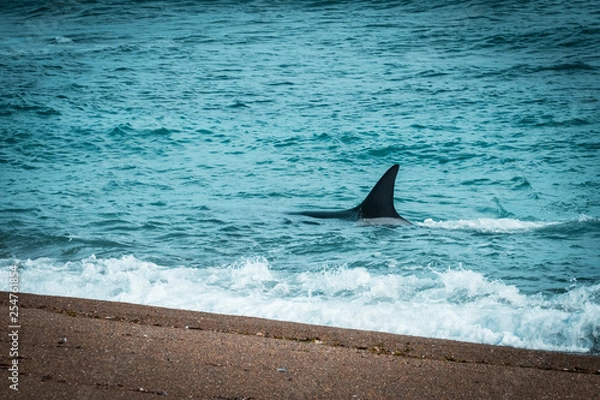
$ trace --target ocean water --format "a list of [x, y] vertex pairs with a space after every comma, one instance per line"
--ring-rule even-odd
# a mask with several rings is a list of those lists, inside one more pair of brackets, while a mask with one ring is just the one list
[[[590, 353], [600, 353], [600, 10], [595, 1], [243, 1], [64, 1], [24, 1], [0, 7], [0, 266], [6, 273], [0, 289], [9, 290], [8, 270], [19, 267], [21, 292], [102, 299], [528, 348]], [[393, 164], [400, 164], [395, 193], [396, 208], [412, 226], [313, 219], [289, 213], [302, 210], [351, 208], [360, 203], [383, 172]]]

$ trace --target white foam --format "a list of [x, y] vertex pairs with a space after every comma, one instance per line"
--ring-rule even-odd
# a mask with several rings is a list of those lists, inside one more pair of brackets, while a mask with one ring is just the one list
[[320, 270], [291, 273], [273, 268], [267, 260], [261, 257], [241, 260], [233, 264], [210, 268], [166, 267], [127, 256], [120, 258], [101, 259], [92, 257], [76, 262], [61, 263], [48, 259], [20, 261], [0, 260], [0, 266], [7, 269], [11, 265], [19, 265], [22, 292], [68, 296], [127, 302], [238, 315], [245, 315], [300, 322], [493, 344], [540, 349], [584, 352], [598, 349], [600, 340], [600, 285], [574, 286], [567, 292], [548, 298], [541, 295], [525, 295], [515, 287], [502, 282], [489, 280], [482, 274], [459, 267], [420, 276], [409, 270], [404, 275], [396, 273], [376, 273], [365, 268], [329, 267]]
[[580, 214], [578, 218], [578, 222], [582, 223], [589, 222], [599, 222], [600, 220], [600, 219], [595, 217], [589, 216], [585, 214]]
[[61, 36], [56, 36], [55, 38], [54, 36], [54, 41], [59, 44], [64, 44], [73, 43], [73, 40], [67, 37]]
[[474, 231], [482, 233], [513, 233], [538, 229], [555, 224], [548, 222], [541, 222], [523, 221], [515, 219], [503, 218], [499, 219], [479, 218], [480, 219], [468, 220], [444, 221], [435, 221], [432, 219], [427, 219], [421, 223], [417, 223], [417, 225], [430, 228], [454, 230], [463, 230]]

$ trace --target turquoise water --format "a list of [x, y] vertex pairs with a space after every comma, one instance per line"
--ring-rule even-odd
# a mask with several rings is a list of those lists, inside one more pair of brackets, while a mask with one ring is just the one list
[[[565, 4], [548, 0], [534, 2], [384, 2], [158, 2], [67, 1], [59, 7], [36, 0], [0, 9], [0, 267], [19, 266], [21, 291], [94, 298], [531, 348], [600, 353], [600, 12], [591, 0]], [[314, 209], [348, 209], [360, 203], [384, 171], [397, 162], [401, 166], [396, 183], [395, 208], [414, 225], [406, 227], [307, 218], [289, 212]]]

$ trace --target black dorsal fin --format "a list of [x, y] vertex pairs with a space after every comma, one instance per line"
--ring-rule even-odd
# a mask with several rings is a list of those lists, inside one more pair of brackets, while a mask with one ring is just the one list
[[397, 212], [394, 206], [394, 189], [396, 176], [400, 166], [396, 164], [391, 167], [387, 171], [379, 180], [361, 204], [351, 209], [339, 211], [330, 211], [326, 210], [318, 211], [304, 211], [293, 213], [316, 218], [331, 218], [349, 220], [355, 221], [363, 219], [386, 218], [391, 218], [400, 220], [394, 224], [406, 225], [410, 225], [410, 222], [400, 216]]
[[397, 212], [394, 206], [394, 191], [396, 176], [399, 169], [399, 165], [395, 164], [382, 176], [362, 203], [357, 207], [360, 209], [362, 218], [399, 218], [403, 219]]

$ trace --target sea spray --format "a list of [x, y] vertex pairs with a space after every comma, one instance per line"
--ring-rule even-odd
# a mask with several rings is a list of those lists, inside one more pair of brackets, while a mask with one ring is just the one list
[[18, 264], [22, 272], [23, 291], [41, 294], [60, 295], [144, 304], [194, 310], [344, 327], [529, 348], [575, 352], [597, 352], [600, 333], [600, 285], [572, 285], [565, 293], [551, 297], [541, 294], [525, 295], [514, 286], [496, 280], [491, 281], [481, 274], [459, 266], [455, 269], [435, 270], [430, 274], [418, 276], [411, 272], [380, 273], [362, 268], [349, 268], [343, 265], [325, 267], [317, 271], [290, 273], [274, 267], [263, 257], [241, 260], [229, 265], [201, 269], [182, 266], [169, 268], [128, 256], [104, 259], [92, 257], [76, 262], [59, 263], [49, 259], [27, 260], [1, 260], [4, 266]]

